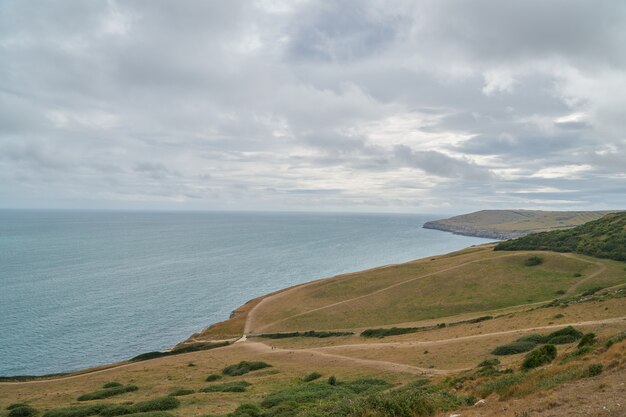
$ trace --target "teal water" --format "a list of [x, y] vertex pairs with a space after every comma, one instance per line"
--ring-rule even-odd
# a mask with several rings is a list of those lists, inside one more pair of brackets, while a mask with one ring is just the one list
[[255, 297], [287, 286], [337, 274], [444, 253], [487, 241], [421, 228], [424, 222], [445, 215], [253, 213], [0, 210], [0, 375], [39, 374], [67, 371], [127, 359], [140, 353], [168, 348], [209, 324], [226, 319], [234, 308]]

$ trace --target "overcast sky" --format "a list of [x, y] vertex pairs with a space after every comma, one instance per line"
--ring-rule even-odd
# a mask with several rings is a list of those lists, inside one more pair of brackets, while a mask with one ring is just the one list
[[0, 207], [47, 207], [344, 211], [459, 212], [488, 208], [593, 209], [626, 208], [626, 1], [531, 0], [330, 1], [47, 1], [0, 0]]

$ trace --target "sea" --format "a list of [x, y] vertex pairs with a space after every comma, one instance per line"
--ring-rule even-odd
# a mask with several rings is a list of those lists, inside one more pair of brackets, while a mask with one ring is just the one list
[[448, 215], [398, 214], [374, 214], [223, 212], [159, 212], [75, 210], [0, 210], [0, 376], [37, 375], [70, 371], [127, 359], [144, 352], [167, 349], [210, 324], [227, 319], [232, 310], [253, 298], [288, 286], [338, 274], [440, 254], [490, 241], [422, 228], [422, 223]]

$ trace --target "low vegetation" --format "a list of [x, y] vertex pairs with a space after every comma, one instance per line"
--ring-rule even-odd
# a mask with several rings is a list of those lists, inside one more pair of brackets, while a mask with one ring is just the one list
[[200, 343], [182, 347], [174, 349], [170, 351], [166, 351], [162, 352], [160, 351], [148, 352], [135, 356], [129, 360], [134, 362], [154, 359], [169, 356], [193, 352], [213, 349], [221, 347], [227, 346], [231, 343], [225, 340], [224, 342], [210, 343]]
[[606, 341], [605, 346], [606, 348], [610, 348], [613, 344], [626, 340], [626, 331], [625, 331], [613, 336]]
[[367, 329], [361, 332], [360, 336], [370, 338], [383, 338], [385, 337], [413, 333], [430, 330], [441, 328], [450, 327], [465, 324], [477, 323], [493, 319], [493, 316], [482, 316], [480, 317], [448, 323], [441, 323], [427, 326], [411, 327], [403, 327], [377, 328]]
[[571, 229], [538, 233], [507, 241], [502, 242], [495, 246], [495, 250], [547, 250], [559, 252], [572, 252], [602, 258], [607, 258], [620, 261], [626, 261], [626, 211], [607, 215], [600, 219], [586, 223]]
[[266, 368], [271, 367], [271, 365], [261, 361], [242, 361], [237, 364], [231, 365], [224, 368], [222, 372], [224, 375], [233, 376], [240, 376], [248, 373], [254, 371]]
[[542, 258], [538, 256], [533, 256], [529, 258], [524, 262], [525, 267], [526, 266], [535, 266], [539, 265], [543, 263], [543, 258]]
[[256, 335], [260, 337], [272, 339], [279, 339], [297, 337], [306, 337], [323, 338], [345, 336], [349, 336], [355, 334], [352, 332], [343, 332], [323, 331], [319, 331], [309, 330], [311, 331], [299, 332], [293, 332], [271, 333], [267, 333]]
[[78, 397], [78, 401], [87, 401], [107, 398], [123, 394], [125, 393], [137, 391], [138, 387], [134, 385], [130, 385], [124, 386], [120, 384], [115, 383], [114, 382], [112, 386], [111, 383], [106, 383], [103, 389], [93, 392], [84, 394]]
[[184, 396], [193, 394], [195, 391], [191, 389], [178, 389], [173, 391], [168, 395], [173, 396]]
[[36, 415], [38, 413], [36, 409], [30, 406], [22, 404], [20, 404], [12, 408], [6, 408], [10, 410], [7, 416], [10, 417], [32, 417]]
[[211, 374], [207, 376], [205, 380], [207, 382], [213, 382], [218, 380], [222, 378], [222, 376], [218, 374]]
[[555, 345], [571, 343], [575, 342], [583, 337], [583, 333], [576, 329], [570, 326], [569, 326], [546, 335], [536, 334], [532, 334], [521, 337], [514, 342], [496, 347], [491, 353], [495, 355], [510, 355], [527, 352], [531, 350], [538, 344], [551, 344]]
[[318, 379], [322, 376], [320, 373], [314, 372], [312, 373], [311, 373], [302, 378], [303, 382], [310, 382]]
[[557, 350], [555, 346], [551, 344], [545, 344], [547, 345], [542, 345], [535, 348], [527, 354], [522, 364], [521, 369], [523, 370], [527, 370], [539, 367], [547, 364], [551, 362], [556, 358], [557, 354]]

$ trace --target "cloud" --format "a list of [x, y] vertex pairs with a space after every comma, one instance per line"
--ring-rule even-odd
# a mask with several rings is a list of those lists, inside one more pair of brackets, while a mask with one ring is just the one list
[[508, 2], [488, 0], [355, 1], [320, 2], [275, 0], [216, 2], [73, 1], [0, 2], [0, 199], [4, 206], [130, 207], [214, 209], [371, 210], [432, 211], [441, 206], [460, 211], [488, 207], [587, 208], [620, 207], [624, 205], [626, 130], [626, 4], [618, 0], [598, 3], [575, 0]]

